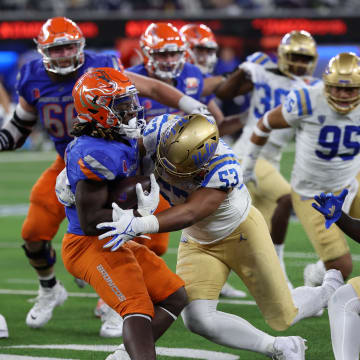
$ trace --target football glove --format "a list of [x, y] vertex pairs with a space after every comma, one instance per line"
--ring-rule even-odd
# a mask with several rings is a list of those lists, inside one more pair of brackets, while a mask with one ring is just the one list
[[345, 198], [348, 194], [348, 190], [344, 189], [340, 195], [336, 196], [331, 193], [326, 194], [322, 192], [319, 196], [315, 196], [314, 199], [317, 203], [312, 203], [312, 207], [321, 213], [325, 218], [325, 224], [326, 230], [335, 222], [341, 217], [342, 212], [342, 208]]
[[112, 203], [113, 211], [113, 222], [107, 222], [101, 223], [97, 225], [97, 229], [111, 229], [106, 232], [100, 235], [97, 239], [102, 240], [107, 237], [113, 237], [108, 242], [103, 245], [103, 248], [107, 248], [111, 247], [111, 251], [115, 251], [127, 242], [135, 237], [140, 237], [149, 239], [151, 238], [142, 234], [144, 229], [141, 223], [139, 223], [138, 219], [142, 219], [134, 216], [132, 209], [126, 210], [121, 209], [116, 203]]
[[64, 168], [59, 174], [57, 177], [56, 182], [55, 191], [59, 202], [64, 205], [68, 207], [69, 207], [75, 204], [75, 196], [72, 192], [70, 186], [67, 176], [66, 172], [66, 168]]
[[136, 191], [138, 203], [137, 211], [141, 216], [145, 216], [152, 215], [155, 211], [158, 205], [159, 201], [159, 194], [160, 188], [156, 181], [154, 174], [151, 174], [150, 177], [151, 184], [151, 188], [150, 193], [144, 192], [140, 183], [136, 184]]

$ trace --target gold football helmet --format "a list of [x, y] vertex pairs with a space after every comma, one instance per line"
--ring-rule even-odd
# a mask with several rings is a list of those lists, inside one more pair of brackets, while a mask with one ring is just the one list
[[198, 114], [193, 114], [178, 118], [161, 136], [159, 144], [157, 148], [157, 171], [161, 177], [162, 170], [165, 170], [167, 173], [176, 177], [193, 177], [203, 170], [214, 155], [218, 145], [219, 139], [219, 132], [215, 121], [211, 118]]
[[[325, 95], [330, 106], [336, 111], [342, 114], [345, 114], [349, 112], [359, 105], [360, 101], [360, 59], [356, 54], [349, 52], [345, 52], [337, 55], [331, 59], [323, 75], [323, 80], [325, 84]], [[334, 93], [338, 91], [331, 89], [334, 88], [347, 88], [348, 93], [353, 90], [354, 94], [346, 97], [338, 97], [340, 96]]]
[[318, 59], [318, 55], [316, 47], [316, 43], [311, 34], [302, 30], [300, 31], [292, 31], [283, 37], [278, 47], [278, 66], [281, 72], [291, 77], [293, 75], [299, 76], [312, 75], [315, 69]]

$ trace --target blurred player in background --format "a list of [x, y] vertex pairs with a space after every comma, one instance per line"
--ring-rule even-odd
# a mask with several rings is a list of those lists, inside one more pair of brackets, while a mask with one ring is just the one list
[[[295, 87], [304, 87], [309, 83], [314, 85], [320, 81], [311, 77], [316, 65], [318, 56], [315, 41], [309, 33], [304, 31], [292, 31], [283, 37], [278, 47], [278, 63], [274, 63], [266, 54], [256, 53], [249, 57], [228, 79], [217, 91], [217, 96], [223, 99], [231, 97], [237, 94], [245, 94], [252, 91], [251, 97], [249, 115], [240, 137], [232, 146], [235, 152], [242, 160], [250, 142], [250, 137], [256, 126], [257, 121], [268, 111], [281, 104], [291, 89]], [[280, 173], [280, 162], [282, 149], [293, 137], [295, 132], [291, 129], [274, 131], [271, 135], [256, 164], [255, 170], [257, 181], [256, 187], [249, 186], [254, 204], [262, 213], [269, 227], [273, 241], [283, 269], [286, 274], [283, 258], [285, 237], [292, 207], [290, 194], [291, 189], [289, 184]], [[288, 279], [288, 285], [292, 286]], [[234, 86], [231, 91], [230, 86]]]
[[[154, 342], [161, 336], [174, 321], [186, 304], [187, 299], [183, 281], [168, 269], [164, 261], [146, 247], [132, 241], [124, 245], [117, 254], [103, 248], [104, 243], [96, 239], [100, 232], [96, 228], [96, 223], [112, 220], [112, 211], [107, 205], [110, 181], [133, 176], [137, 173], [140, 158], [136, 141], [141, 135], [141, 129], [144, 125], [143, 110], [138, 101], [137, 91], [127, 76], [120, 72], [111, 68], [97, 68], [84, 74], [74, 86], [73, 94], [75, 107], [79, 121], [74, 127], [73, 133], [77, 138], [66, 148], [66, 170], [71, 190], [75, 194], [76, 206], [66, 207], [66, 213], [69, 223], [67, 232], [63, 238], [62, 255], [65, 267], [72, 275], [89, 283], [107, 304], [124, 318], [123, 331], [123, 338], [126, 349], [132, 359], [156, 359]], [[150, 194], [142, 196], [142, 200], [138, 199], [138, 213], [144, 216], [151, 215], [156, 208], [159, 200], [159, 188], [152, 174]]]
[[325, 232], [323, 216], [310, 208], [313, 197], [323, 191], [337, 193], [348, 187], [349, 193], [344, 209], [352, 216], [360, 218], [360, 192], [357, 177], [359, 171], [360, 149], [359, 143], [360, 107], [360, 66], [359, 59], [354, 53], [341, 53], [331, 59], [323, 75], [323, 85], [315, 87], [308, 86], [298, 90], [291, 91], [283, 104], [268, 112], [259, 121], [252, 134], [250, 144], [243, 162], [244, 176], [248, 179], [252, 179], [255, 162], [268, 138], [272, 129], [292, 127], [296, 132], [296, 144], [295, 159], [291, 179], [291, 193], [294, 209], [310, 240], [316, 252], [325, 265], [326, 269], [339, 269], [345, 279], [352, 273], [352, 261], [347, 242], [343, 233], [336, 225]]
[[[58, 155], [53, 164], [38, 179], [31, 192], [29, 210], [22, 229], [22, 237], [26, 243], [23, 247], [31, 265], [38, 275], [40, 284], [39, 293], [34, 305], [27, 315], [26, 322], [28, 326], [36, 328], [44, 326], [51, 318], [53, 309], [64, 302], [68, 296], [64, 286], [55, 278], [54, 265], [57, 259], [51, 242], [65, 216], [63, 205], [58, 202], [54, 190], [56, 178], [64, 167], [64, 152], [67, 145], [73, 138], [71, 131], [76, 117], [71, 92], [77, 79], [91, 68], [104, 66], [122, 69], [121, 65], [117, 56], [96, 54], [84, 51], [85, 39], [79, 27], [72, 20], [62, 17], [50, 18], [43, 26], [36, 41], [38, 51], [42, 54], [42, 59], [36, 59], [24, 64], [20, 71], [18, 85], [19, 100], [12, 119], [4, 125], [0, 131], [0, 150], [14, 150], [22, 146], [39, 118], [42, 125], [54, 143]], [[204, 105], [160, 81], [143, 77], [133, 73], [128, 74], [142, 95], [161, 101], [174, 108], [178, 106], [185, 112], [199, 111]]]
[[[358, 360], [360, 352], [360, 341], [358, 336], [360, 329], [360, 276], [349, 280], [347, 284], [339, 287], [329, 300], [328, 311], [330, 323], [332, 346], [336, 360]], [[360, 244], [360, 220], [351, 217], [342, 211], [348, 190], [344, 189], [341, 194], [337, 196], [331, 193], [322, 193], [314, 198], [316, 202], [311, 205], [325, 217], [325, 225], [327, 229], [334, 223], [347, 235]]]
[[182, 230], [177, 261], [177, 273], [185, 282], [185, 286], [190, 302], [182, 312], [184, 323], [190, 330], [220, 345], [259, 352], [274, 359], [305, 360], [305, 343], [301, 337], [273, 337], [257, 329], [245, 320], [237, 316], [217, 310], [219, 293], [231, 270], [237, 273], [254, 297], [267, 323], [275, 330], [282, 331], [303, 318], [312, 316], [325, 306], [330, 296], [343, 282], [340, 271], [329, 270], [321, 287], [299, 287], [290, 292], [278, 259], [264, 218], [251, 203], [251, 198], [243, 182], [241, 166], [232, 150], [220, 139], [215, 121], [211, 118], [196, 114], [183, 117], [166, 114], [152, 119], [143, 132], [143, 142], [146, 152], [148, 171], [156, 171], [161, 192], [172, 205], [170, 209], [154, 215], [135, 217], [131, 211], [114, 206], [113, 221], [100, 224], [96, 227], [110, 229], [98, 239], [113, 236], [104, 246], [117, 250], [133, 237], [139, 234]]

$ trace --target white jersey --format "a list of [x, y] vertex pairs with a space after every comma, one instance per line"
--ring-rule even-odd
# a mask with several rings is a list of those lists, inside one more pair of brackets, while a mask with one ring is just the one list
[[282, 108], [282, 114], [289, 125], [296, 129], [296, 151], [294, 164], [291, 177], [291, 184], [294, 190], [302, 196], [311, 198], [321, 192], [333, 192], [341, 189], [351, 184], [360, 170], [360, 106], [344, 116], [331, 109], [326, 99], [323, 86], [307, 87], [290, 92]]
[[[276, 64], [272, 62], [271, 65], [265, 66], [260, 63], [256, 63], [247, 61], [240, 66], [245, 70], [249, 75], [254, 85], [250, 102], [249, 116], [240, 137], [233, 146], [235, 153], [242, 159], [249, 145], [251, 135], [259, 119], [268, 111], [283, 103], [287, 95], [292, 88], [304, 87], [308, 81], [314, 84], [319, 81], [313, 78], [298, 78], [300, 77], [291, 78], [280, 73]], [[294, 134], [291, 129], [282, 129], [273, 131], [268, 140], [268, 145], [266, 145], [262, 151], [261, 156], [269, 160], [278, 167], [282, 148], [293, 138]]]
[[[236, 156], [231, 149], [225, 142], [220, 139], [215, 155], [208, 164], [206, 174], [197, 182], [192, 179], [190, 181], [180, 178], [175, 182], [173, 177], [169, 177], [165, 172], [157, 180], [159, 184], [161, 193], [166, 200], [172, 205], [182, 204], [186, 201], [189, 195], [198, 189], [204, 187], [221, 189], [228, 192], [227, 196], [215, 212], [193, 225], [183, 230], [186, 235], [188, 235], [196, 241], [203, 244], [212, 243], [223, 239], [232, 233], [246, 218], [250, 209], [251, 202], [251, 198], [246, 187], [243, 183], [243, 179], [241, 167]], [[147, 172], [154, 171], [154, 159], [161, 134], [171, 125], [179, 119], [179, 117], [166, 114], [154, 118], [148, 123], [143, 133], [143, 140], [146, 151], [145, 164], [146, 162]]]

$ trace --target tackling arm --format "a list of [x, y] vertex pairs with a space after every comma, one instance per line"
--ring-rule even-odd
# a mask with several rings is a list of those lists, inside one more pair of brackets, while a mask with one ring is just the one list
[[209, 188], [200, 188], [190, 195], [185, 203], [174, 206], [160, 213], [156, 214], [159, 224], [159, 232], [168, 232], [180, 230], [190, 226], [210, 215], [218, 208], [227, 195], [225, 191]]
[[0, 151], [9, 150], [14, 150], [22, 146], [28, 136], [31, 132], [33, 127], [36, 123], [37, 119], [37, 114], [35, 108], [28, 104], [24, 98], [20, 97], [18, 105], [17, 105], [12, 119], [4, 125], [2, 129], [0, 129]]
[[152, 99], [163, 104], [174, 108], [178, 108], [188, 114], [195, 113], [203, 113], [207, 106], [189, 96], [185, 95], [174, 87], [167, 84], [154, 78], [146, 77], [135, 73], [124, 71], [129, 78], [132, 81], [142, 97], [147, 97]]

